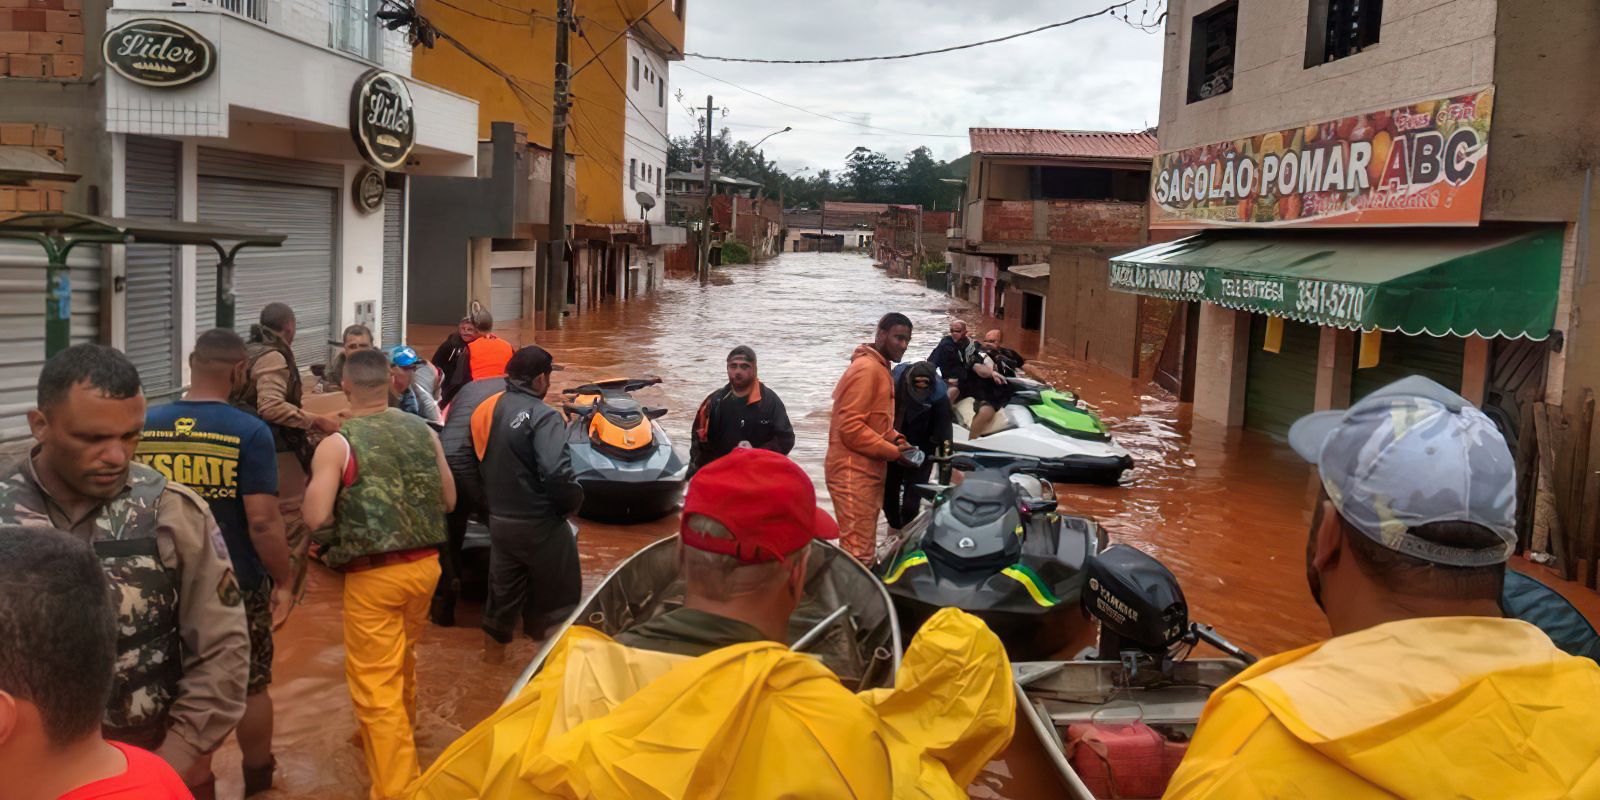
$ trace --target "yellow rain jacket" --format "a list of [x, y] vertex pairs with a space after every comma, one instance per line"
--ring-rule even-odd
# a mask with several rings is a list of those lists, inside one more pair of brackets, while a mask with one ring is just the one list
[[1188, 753], [1169, 786], [1166, 798], [1324, 798], [1344, 800], [1371, 798], [1600, 798], [1600, 742], [1595, 719], [1600, 710], [1600, 668], [1592, 661], [1563, 654], [1537, 627], [1516, 620], [1473, 617], [1408, 620], [1386, 624], [1263, 660], [1216, 691], [1206, 708]]
[[965, 785], [1010, 741], [1015, 711], [1010, 665], [998, 640], [976, 617], [948, 608], [933, 616], [916, 636], [904, 658], [894, 688], [851, 694], [820, 661], [771, 642], [735, 645], [696, 658], [630, 649], [591, 629], [573, 626], [554, 648], [544, 668], [515, 699], [450, 746], [411, 789], [411, 797], [423, 800], [454, 798], [741, 798], [966, 798]]

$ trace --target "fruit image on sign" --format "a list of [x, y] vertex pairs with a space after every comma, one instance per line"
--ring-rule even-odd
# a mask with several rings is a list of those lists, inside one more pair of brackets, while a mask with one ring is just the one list
[[415, 144], [415, 120], [412, 99], [404, 79], [394, 73], [373, 69], [365, 73], [354, 87], [351, 104], [351, 131], [361, 156], [376, 168], [395, 171], [404, 165]]
[[1264, 226], [1474, 225], [1480, 220], [1494, 88], [1490, 87], [1472, 92], [1158, 155], [1152, 177], [1152, 228]]
[[134, 19], [107, 32], [102, 43], [102, 53], [105, 63], [115, 72], [130, 81], [146, 86], [160, 88], [174, 88], [203, 80], [215, 70], [216, 52], [214, 46], [200, 34], [182, 25], [162, 19]]

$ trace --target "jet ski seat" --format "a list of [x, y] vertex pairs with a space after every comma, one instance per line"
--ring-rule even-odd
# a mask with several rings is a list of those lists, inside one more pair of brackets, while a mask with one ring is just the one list
[[[972, 422], [976, 415], [975, 404], [973, 398], [962, 398], [953, 407], [955, 423], [967, 431], [970, 439], [970, 430]], [[996, 419], [999, 424], [991, 423], [990, 429], [986, 435], [1019, 427], [1011, 416], [1012, 412], [1008, 409], [1003, 409], [997, 414]]]

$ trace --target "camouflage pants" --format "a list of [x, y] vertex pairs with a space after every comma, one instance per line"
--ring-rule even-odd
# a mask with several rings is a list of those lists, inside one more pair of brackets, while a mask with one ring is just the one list
[[295, 598], [302, 598], [305, 588], [309, 546], [311, 542], [310, 532], [301, 515], [301, 507], [307, 482], [307, 475], [296, 454], [292, 452], [279, 452], [277, 456], [279, 484], [279, 510], [284, 523], [287, 542], [290, 550], [293, 579], [292, 593]]
[[264, 580], [257, 589], [242, 591], [243, 603], [246, 614], [248, 635], [250, 644], [250, 657], [247, 687], [247, 695], [255, 695], [265, 691], [271, 683], [274, 650], [272, 628], [271, 594], [273, 587], [270, 580]]

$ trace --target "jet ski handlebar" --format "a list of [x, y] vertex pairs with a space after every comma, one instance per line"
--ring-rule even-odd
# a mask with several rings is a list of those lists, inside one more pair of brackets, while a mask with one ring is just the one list
[[571, 396], [589, 394], [601, 394], [607, 391], [630, 393], [644, 388], [662, 383], [662, 378], [655, 376], [631, 379], [613, 379], [589, 383], [574, 387], [563, 389], [562, 394]]

